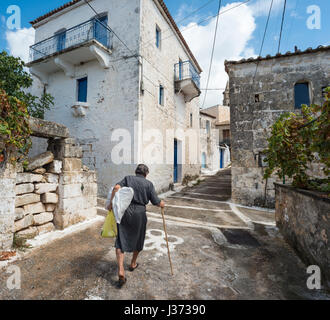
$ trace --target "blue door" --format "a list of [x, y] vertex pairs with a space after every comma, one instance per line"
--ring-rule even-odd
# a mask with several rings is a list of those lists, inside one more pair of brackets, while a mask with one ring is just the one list
[[177, 141], [175, 138], [174, 143], [174, 183], [178, 182], [178, 158], [177, 145]]
[[202, 154], [202, 168], [205, 169], [206, 167], [206, 154], [204, 151]]
[[182, 80], [183, 78], [183, 64], [181, 60], [179, 62], [179, 80]]
[[66, 32], [62, 32], [57, 35], [57, 52], [62, 51], [64, 49], [65, 49], [66, 36]]
[[97, 20], [95, 20], [95, 39], [105, 46], [108, 47], [108, 32], [106, 27], [105, 27], [108, 23], [108, 17], [106, 16], [104, 16], [100, 18], [97, 18]]
[[221, 168], [225, 167], [223, 166], [224, 158], [224, 150], [222, 149], [220, 149], [220, 168]]

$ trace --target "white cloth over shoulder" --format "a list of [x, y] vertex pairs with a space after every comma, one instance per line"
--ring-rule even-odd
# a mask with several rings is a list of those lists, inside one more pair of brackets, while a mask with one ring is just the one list
[[[115, 217], [117, 223], [120, 224], [122, 218], [126, 210], [130, 204], [132, 200], [134, 195], [134, 191], [133, 188], [129, 187], [124, 187], [122, 188], [121, 188], [116, 192], [114, 197], [112, 201], [112, 207]], [[109, 191], [105, 207], [107, 209], [110, 203], [111, 195], [112, 195], [113, 187]]]

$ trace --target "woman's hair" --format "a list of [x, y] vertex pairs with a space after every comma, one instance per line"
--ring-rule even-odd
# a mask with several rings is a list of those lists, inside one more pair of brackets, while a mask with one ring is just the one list
[[139, 174], [144, 176], [145, 178], [149, 172], [149, 168], [145, 165], [143, 164], [139, 164], [136, 169], [135, 172], [135, 174]]

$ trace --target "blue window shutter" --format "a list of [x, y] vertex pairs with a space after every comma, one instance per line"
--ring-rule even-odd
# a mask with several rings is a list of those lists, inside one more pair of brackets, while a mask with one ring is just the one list
[[160, 48], [160, 40], [161, 40], [160, 38], [161, 32], [157, 26], [156, 29], [156, 44], [157, 48]]
[[104, 16], [96, 19], [94, 23], [95, 25], [94, 30], [95, 34], [94, 35], [96, 40], [97, 40], [101, 43], [106, 46], [108, 46], [108, 31], [106, 27], [103, 25], [107, 25], [108, 23], [108, 17], [106, 16]]
[[295, 92], [294, 90], [295, 98], [295, 108], [301, 108], [302, 103], [303, 104], [310, 105], [309, 87], [308, 83], [297, 83], [295, 86]]
[[159, 90], [159, 104], [162, 105], [164, 104], [164, 89], [162, 85], [160, 85]]
[[83, 78], [78, 80], [78, 102], [87, 102], [87, 83], [88, 85], [87, 77]]

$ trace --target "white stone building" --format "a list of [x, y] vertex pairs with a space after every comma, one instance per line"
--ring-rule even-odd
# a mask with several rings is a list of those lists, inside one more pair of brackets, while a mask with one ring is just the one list
[[210, 115], [215, 117], [214, 126], [214, 130], [216, 131], [217, 137], [216, 142], [217, 140], [218, 152], [217, 156], [214, 160], [218, 167], [218, 169], [222, 169], [227, 167], [231, 164], [230, 153], [231, 138], [230, 133], [230, 110], [228, 106], [218, 105], [204, 109], [203, 108], [203, 112]]
[[36, 31], [34, 44], [31, 48], [29, 67], [32, 74], [41, 81], [46, 91], [55, 97], [55, 106], [45, 114], [45, 119], [58, 122], [67, 126], [83, 148], [83, 163], [98, 171], [99, 195], [104, 196], [111, 185], [120, 180], [124, 175], [133, 174], [137, 163], [147, 163], [151, 169], [149, 179], [153, 181], [158, 191], [168, 189], [171, 183], [181, 181], [186, 174], [195, 175], [200, 173], [199, 110], [199, 81], [201, 69], [162, 0], [89, 0], [90, 8], [85, 0], [74, 0], [31, 22]]
[[204, 109], [200, 111], [200, 133], [201, 155], [201, 164], [202, 172], [209, 172], [209, 171], [213, 172], [219, 170], [220, 166], [219, 147], [218, 133], [215, 127], [216, 117], [208, 113]]

